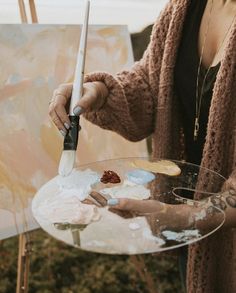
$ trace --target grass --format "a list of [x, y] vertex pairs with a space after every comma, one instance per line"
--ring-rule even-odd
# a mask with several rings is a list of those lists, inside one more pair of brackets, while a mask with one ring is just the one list
[[[115, 256], [85, 252], [67, 245], [52, 238], [40, 229], [31, 233], [32, 245], [33, 250], [31, 257], [29, 283], [29, 293], [122, 293], [177, 293], [182, 292], [179, 276], [177, 257], [175, 252], [170, 254], [148, 255], [135, 257], [123, 256]], [[0, 293], [11, 293], [15, 292], [16, 285], [18, 242], [18, 238], [14, 237], [0, 242]]]

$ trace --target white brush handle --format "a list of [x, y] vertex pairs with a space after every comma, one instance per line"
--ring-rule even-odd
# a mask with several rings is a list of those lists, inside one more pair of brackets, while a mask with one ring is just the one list
[[83, 81], [84, 73], [85, 61], [87, 42], [88, 28], [89, 12], [90, 6], [90, 2], [89, 0], [85, 0], [86, 4], [84, 21], [81, 34], [79, 49], [78, 53], [77, 58], [75, 73], [73, 85], [72, 95], [70, 104], [69, 115], [74, 116], [73, 110], [75, 106], [81, 97], [83, 92]]

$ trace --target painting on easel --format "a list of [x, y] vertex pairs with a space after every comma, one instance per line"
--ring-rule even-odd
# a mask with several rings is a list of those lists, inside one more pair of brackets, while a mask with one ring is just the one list
[[[24, 25], [0, 25], [0, 69], [1, 73], [0, 80], [0, 185], [0, 225], [4, 225], [1, 217], [8, 217], [10, 223], [20, 222], [19, 218], [25, 220], [24, 230], [18, 227], [18, 231], [11, 232], [6, 236], [34, 228], [36, 224], [32, 219], [29, 207], [31, 199], [40, 186], [57, 174], [57, 168], [61, 153], [63, 141], [61, 135], [52, 124], [48, 117], [48, 103], [52, 95], [53, 90], [62, 82], [72, 82], [80, 36], [81, 27], [73, 25]], [[133, 61], [130, 39], [126, 26], [90, 26], [86, 62], [86, 72], [97, 70], [104, 70], [113, 74], [132, 65]], [[82, 128], [77, 153], [77, 163], [82, 164], [103, 159], [134, 156], [147, 156], [146, 142], [131, 143], [114, 133], [103, 130], [82, 119], [81, 124]], [[11, 216], [17, 212], [19, 219]]]

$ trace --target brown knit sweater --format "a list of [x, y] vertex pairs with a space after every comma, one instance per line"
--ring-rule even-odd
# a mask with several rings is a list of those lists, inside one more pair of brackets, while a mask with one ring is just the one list
[[[100, 111], [85, 114], [87, 119], [103, 128], [115, 131], [131, 141], [138, 141], [152, 134], [153, 140], [153, 157], [158, 158], [167, 158], [180, 159], [184, 149], [181, 143], [181, 126], [178, 108], [178, 100], [174, 91], [174, 68], [184, 20], [190, 0], [171, 0], [159, 17], [154, 26], [150, 43], [142, 59], [134, 65], [130, 71], [123, 71], [114, 77], [106, 73], [99, 72], [88, 75], [85, 81], [103, 81], [109, 89], [109, 96], [106, 103]], [[201, 165], [216, 171], [228, 178], [231, 183], [236, 183], [236, 21], [230, 32], [231, 36], [216, 79], [210, 110], [206, 141]], [[236, 234], [233, 228], [222, 228], [221, 230], [196, 244], [190, 246], [189, 251], [187, 282], [188, 293], [231, 293], [236, 292]]]

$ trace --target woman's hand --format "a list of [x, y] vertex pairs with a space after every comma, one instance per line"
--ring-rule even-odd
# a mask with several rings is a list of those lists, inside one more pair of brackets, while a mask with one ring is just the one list
[[[49, 114], [52, 120], [63, 136], [65, 136], [66, 132], [70, 127], [70, 121], [68, 116], [69, 102], [71, 97], [72, 91], [72, 84], [61, 84], [54, 92], [49, 107]], [[100, 82], [88, 82], [83, 84], [83, 95], [75, 106], [73, 111], [75, 115], [79, 115], [86, 111], [92, 111], [100, 109], [104, 104], [108, 95], [108, 90], [104, 83]]]
[[156, 200], [139, 200], [123, 198], [116, 199], [112, 198], [114, 199], [109, 199], [106, 204], [114, 209], [126, 211], [130, 211], [135, 212], [139, 214], [144, 214], [157, 213], [166, 212], [171, 206]]
[[107, 201], [107, 205], [110, 206], [109, 210], [123, 217], [122, 212], [130, 213], [132, 218], [140, 216], [145, 217], [152, 231], [153, 235], [160, 235], [163, 230], [168, 230], [172, 231], [179, 232], [186, 229], [191, 229], [204, 228], [207, 224], [205, 219], [204, 226], [201, 222], [201, 227], [197, 227], [199, 215], [203, 209], [185, 204], [175, 204], [177, 205], [163, 203], [156, 200], [139, 200], [123, 198], [117, 199], [110, 199]]

